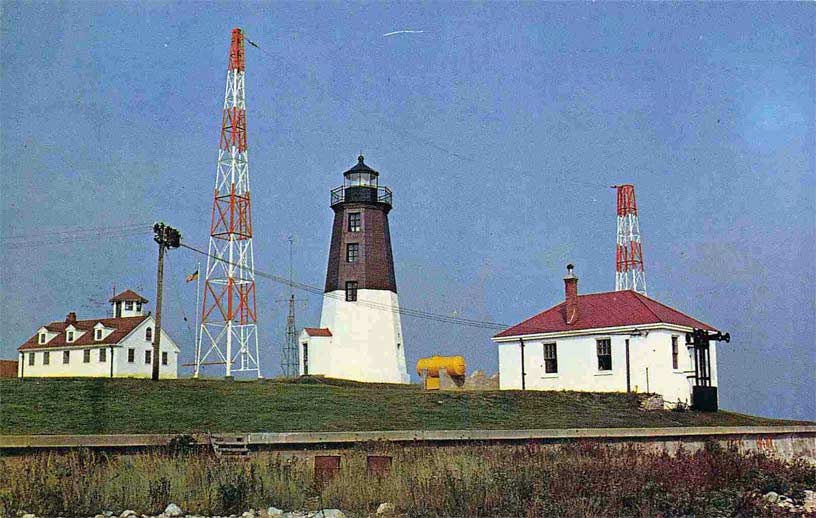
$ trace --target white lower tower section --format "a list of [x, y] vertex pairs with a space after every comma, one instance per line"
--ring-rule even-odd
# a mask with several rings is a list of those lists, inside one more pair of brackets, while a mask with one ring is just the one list
[[376, 290], [362, 289], [357, 292], [357, 301], [349, 302], [345, 300], [345, 291], [339, 290], [324, 294], [320, 327], [331, 331], [331, 337], [310, 337], [305, 331], [301, 336], [300, 344], [301, 348], [300, 374], [316, 375], [367, 382], [410, 383], [407, 371], [397, 293], [387, 290]]

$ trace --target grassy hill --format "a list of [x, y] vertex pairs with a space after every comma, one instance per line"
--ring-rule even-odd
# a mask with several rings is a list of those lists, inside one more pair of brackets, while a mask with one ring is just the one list
[[660, 411], [646, 412], [638, 408], [642, 396], [619, 393], [541, 392], [504, 391], [455, 393], [422, 391], [418, 386], [371, 384], [309, 378], [292, 380], [236, 381], [210, 380], [165, 380], [157, 382], [122, 379], [84, 379], [0, 380], [0, 434], [58, 434], [223, 432], [348, 431], [417, 429], [493, 429], [776, 425], [810, 423], [767, 419], [728, 412], [708, 413]]

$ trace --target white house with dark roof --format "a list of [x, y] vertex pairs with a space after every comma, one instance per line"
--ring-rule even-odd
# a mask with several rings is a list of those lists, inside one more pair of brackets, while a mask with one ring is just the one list
[[[500, 379], [500, 390], [566, 390], [612, 392], [647, 392], [661, 394], [667, 403], [690, 403], [695, 370], [693, 349], [686, 345], [686, 334], [696, 328], [715, 332], [713, 327], [633, 290], [578, 295], [577, 281], [570, 264], [565, 282], [565, 299], [560, 303], [497, 334], [492, 338], [498, 347]], [[717, 386], [716, 347], [712, 342], [710, 349], [711, 383]]]
[[[152, 360], [155, 323], [153, 316], [144, 312], [144, 305], [149, 301], [129, 289], [110, 298], [114, 316], [78, 321], [75, 313], [69, 313], [64, 321], [52, 322], [39, 328], [34, 335], [19, 347], [18, 377], [117, 377], [150, 378], [152, 374]], [[160, 356], [160, 378], [177, 378], [179, 348], [166, 332], [162, 331]]]

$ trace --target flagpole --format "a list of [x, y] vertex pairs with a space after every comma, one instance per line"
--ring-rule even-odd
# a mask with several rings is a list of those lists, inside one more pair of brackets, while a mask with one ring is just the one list
[[195, 369], [193, 378], [196, 379], [199, 377], [200, 365], [200, 344], [199, 335], [200, 331], [199, 326], [199, 313], [200, 281], [200, 261], [198, 261], [196, 271], [197, 275], [196, 280], [196, 296], [195, 319]]

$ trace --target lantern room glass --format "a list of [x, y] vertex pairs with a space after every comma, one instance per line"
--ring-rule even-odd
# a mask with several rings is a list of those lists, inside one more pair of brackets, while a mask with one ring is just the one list
[[352, 172], [345, 175], [344, 187], [348, 188], [351, 187], [371, 187], [376, 188], [378, 185], [378, 178], [376, 173], [360, 172]]

